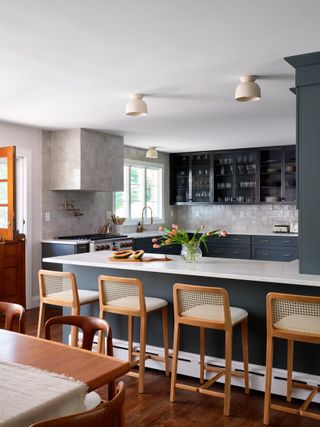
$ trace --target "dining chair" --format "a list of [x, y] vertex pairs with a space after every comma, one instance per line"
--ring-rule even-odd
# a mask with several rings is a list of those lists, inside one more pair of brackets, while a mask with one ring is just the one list
[[[37, 337], [40, 337], [44, 325], [46, 305], [52, 305], [71, 308], [71, 315], [80, 315], [80, 307], [85, 304], [89, 304], [94, 302], [98, 302], [99, 297], [99, 293], [96, 291], [82, 289], [78, 289], [76, 279], [75, 273], [44, 270], [40, 270], [38, 274], [39, 276], [39, 290], [40, 304]], [[77, 345], [77, 328], [73, 326], [71, 333], [72, 344]]]
[[0, 302], [0, 313], [4, 314], [5, 316], [5, 322], [4, 329], [11, 331], [13, 331], [14, 324], [16, 319], [18, 320], [18, 331], [21, 333], [25, 333], [25, 327], [24, 323], [25, 311], [24, 307], [19, 304], [12, 303], [8, 302]]
[[[104, 346], [98, 348], [98, 352], [105, 353], [109, 356], [113, 356], [112, 335], [112, 331], [110, 326], [105, 320], [94, 317], [84, 316], [77, 316], [58, 316], [50, 318], [45, 324], [45, 338], [51, 341], [51, 327], [55, 325], [67, 325], [74, 326], [81, 329], [83, 333], [82, 344], [80, 348], [91, 351], [93, 346], [94, 338], [96, 332], [100, 331], [104, 334], [105, 340], [103, 338], [103, 344], [106, 340], [106, 351]], [[97, 393], [92, 392], [87, 394], [86, 405], [88, 407], [93, 407], [100, 403], [101, 400]], [[115, 391], [115, 384], [113, 382], [108, 384], [108, 395], [109, 399], [113, 398]]]
[[125, 399], [125, 387], [122, 381], [118, 385], [115, 397], [111, 400], [103, 403], [95, 409], [67, 416], [49, 420], [41, 421], [30, 426], [31, 427], [99, 427], [103, 426], [108, 427], [124, 427], [125, 425], [124, 403]]

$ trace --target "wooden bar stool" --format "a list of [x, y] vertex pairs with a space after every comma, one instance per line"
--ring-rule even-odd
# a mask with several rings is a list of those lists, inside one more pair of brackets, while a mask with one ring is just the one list
[[[45, 270], [40, 270], [38, 274], [39, 278], [39, 287], [40, 305], [37, 337], [40, 337], [44, 327], [45, 313], [45, 308], [47, 304], [63, 307], [71, 307], [71, 315], [80, 315], [80, 306], [82, 305], [91, 303], [99, 300], [99, 295], [98, 291], [84, 290], [78, 290], [76, 282], [76, 278], [73, 273], [65, 272], [60, 272]], [[71, 342], [75, 347], [77, 344], [77, 327], [71, 327]]]
[[[264, 424], [269, 426], [270, 418], [270, 409], [276, 410], [320, 420], [320, 413], [311, 412], [307, 410], [313, 398], [320, 390], [319, 388], [308, 384], [298, 383], [292, 380], [293, 362], [293, 353], [294, 341], [306, 342], [311, 343], [320, 344], [320, 297], [307, 296], [276, 293], [269, 293], [267, 296], [267, 342], [266, 365], [266, 376], [264, 410]], [[297, 409], [288, 406], [275, 404], [271, 403], [272, 370], [273, 358], [273, 340], [275, 337], [287, 340], [287, 401], [291, 403], [292, 388], [297, 388], [311, 390], [310, 394], [301, 406]]]
[[[144, 294], [143, 285], [140, 280], [133, 278], [123, 278], [101, 275], [99, 281], [100, 318], [104, 319], [104, 313], [114, 313], [128, 316], [128, 357], [129, 361], [133, 367], [139, 365], [139, 375], [132, 374], [139, 377], [139, 384], [138, 389], [140, 394], [144, 392], [144, 382], [145, 360], [150, 359], [164, 361], [166, 375], [169, 375], [168, 331], [167, 308], [167, 301], [159, 298], [145, 297]], [[147, 318], [148, 314], [157, 311], [161, 311], [162, 315], [164, 346], [164, 357], [148, 354], [146, 354]], [[133, 330], [133, 317], [140, 317], [140, 351], [136, 352], [133, 348], [133, 340], [132, 336]], [[99, 349], [102, 344], [101, 338], [99, 335]], [[139, 357], [137, 360], [133, 360], [134, 356]]]
[[[173, 359], [170, 398], [171, 403], [175, 401], [175, 388], [183, 389], [223, 398], [224, 400], [224, 415], [228, 417], [230, 409], [231, 375], [244, 377], [245, 385], [245, 392], [249, 394], [248, 351], [247, 326], [247, 319], [248, 313], [243, 309], [229, 306], [228, 292], [222, 288], [218, 288], [181, 284], [175, 284], [173, 288], [174, 306], [174, 316], [175, 320], [174, 329]], [[198, 387], [191, 386], [176, 382], [180, 335], [180, 329], [181, 325], [195, 326], [200, 328], [200, 381], [201, 385]], [[205, 365], [205, 328], [225, 330], [225, 368], [216, 368]], [[243, 352], [244, 372], [236, 372], [232, 371], [232, 339], [233, 327], [241, 323]], [[224, 393], [210, 390], [209, 387], [224, 375], [225, 377]], [[205, 370], [219, 372], [204, 384], [204, 374]]]

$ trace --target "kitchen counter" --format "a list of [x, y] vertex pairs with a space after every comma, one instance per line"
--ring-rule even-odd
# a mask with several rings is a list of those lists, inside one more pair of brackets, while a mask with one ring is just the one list
[[[192, 264], [184, 262], [180, 256], [170, 255], [172, 261], [168, 262], [137, 263], [115, 262], [107, 259], [112, 255], [112, 251], [101, 251], [88, 253], [47, 258], [43, 258], [43, 262], [70, 265], [105, 268], [113, 270], [126, 270], [178, 275], [229, 279], [251, 281], [263, 283], [278, 283], [292, 285], [300, 285], [305, 286], [320, 287], [320, 276], [316, 275], [300, 274], [298, 271], [298, 260], [289, 262], [282, 262], [250, 260], [215, 258], [211, 258], [203, 257], [198, 263]], [[159, 257], [164, 256], [152, 254], [152, 256]]]

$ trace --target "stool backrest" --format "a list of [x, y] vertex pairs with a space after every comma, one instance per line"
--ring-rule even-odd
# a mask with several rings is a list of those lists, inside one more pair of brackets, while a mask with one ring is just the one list
[[320, 337], [320, 297], [309, 296], [278, 293], [269, 293], [267, 296], [267, 321], [268, 331], [274, 333], [281, 331], [293, 332], [297, 334]]
[[5, 322], [4, 329], [8, 330], [13, 331], [14, 323], [15, 319], [18, 319], [18, 331], [21, 333], [25, 333], [24, 321], [24, 317], [25, 313], [24, 307], [19, 304], [12, 303], [6, 302], [0, 302], [0, 313], [4, 314], [5, 316]]
[[231, 326], [231, 318], [228, 294], [226, 290], [222, 288], [181, 284], [175, 284], [173, 289], [174, 297], [174, 314], [181, 321], [184, 316], [191, 318], [193, 313], [196, 313], [197, 321], [201, 320], [206, 323], [210, 317], [210, 322], [214, 321], [217, 324], [221, 326], [221, 329]]
[[123, 313], [125, 311], [135, 312], [138, 314], [146, 313], [146, 307], [145, 303], [143, 286], [140, 280], [135, 278], [127, 278], [101, 275], [98, 280], [99, 284], [99, 294], [100, 308], [106, 311]]
[[73, 273], [65, 272], [59, 272], [47, 270], [39, 270], [38, 277], [39, 275], [39, 286], [40, 298], [49, 298], [54, 294], [60, 293], [62, 298], [68, 300], [72, 300], [79, 305], [79, 299], [75, 275]]

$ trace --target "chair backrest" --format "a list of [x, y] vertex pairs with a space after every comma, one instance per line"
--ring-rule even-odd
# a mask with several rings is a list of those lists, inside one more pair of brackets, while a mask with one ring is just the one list
[[112, 333], [111, 328], [105, 320], [94, 317], [84, 316], [78, 316], [74, 315], [72, 316], [59, 316], [50, 318], [45, 324], [45, 338], [49, 340], [51, 339], [51, 335], [50, 330], [53, 325], [68, 325], [75, 326], [81, 328], [83, 333], [82, 348], [91, 351], [93, 344], [94, 336], [97, 331], [103, 331], [107, 340], [107, 345], [106, 354], [113, 357], [112, 337]]
[[25, 315], [25, 311], [24, 307], [19, 304], [12, 303], [6, 302], [0, 302], [0, 313], [3, 313], [5, 316], [5, 322], [4, 329], [8, 330], [13, 331], [14, 323], [15, 319], [18, 319], [18, 331], [21, 333], [25, 333], [24, 319]]
[[76, 278], [74, 274], [69, 272], [61, 272], [46, 270], [39, 270], [38, 277], [39, 275], [39, 293], [41, 299], [45, 298], [56, 297], [70, 301], [74, 301], [75, 304], [79, 304], [79, 299], [77, 287]]
[[298, 295], [278, 293], [269, 293], [267, 296], [267, 323], [268, 329], [272, 334], [276, 334], [282, 331], [292, 332], [311, 337], [320, 337], [320, 297], [302, 295]]
[[146, 307], [145, 303], [143, 286], [140, 280], [135, 278], [125, 278], [101, 275], [98, 280], [99, 284], [99, 296], [100, 308], [107, 312], [120, 313], [127, 311], [133, 312], [138, 315], [146, 312]]
[[98, 407], [88, 411], [68, 416], [50, 420], [38, 422], [29, 427], [99, 427], [103, 426], [108, 427], [123, 427], [125, 424], [124, 408], [125, 394], [125, 388], [123, 382], [119, 382], [117, 389], [117, 395], [110, 401], [105, 402], [98, 406]]
[[228, 294], [226, 290], [222, 288], [182, 284], [176, 283], [173, 288], [174, 306], [174, 313], [176, 320], [185, 323], [187, 318], [192, 318], [197, 322], [204, 322], [214, 323], [221, 326], [222, 329], [228, 328], [232, 325], [230, 311]]

